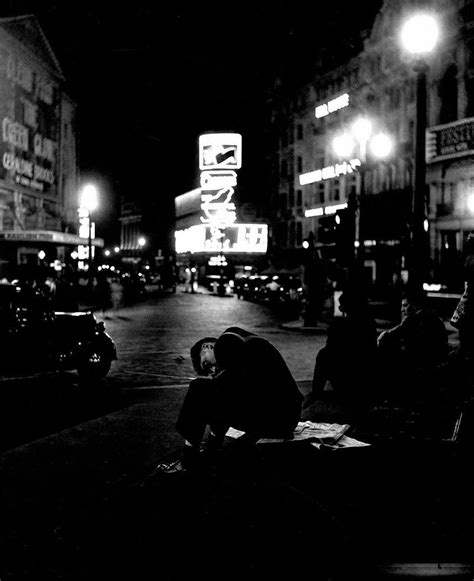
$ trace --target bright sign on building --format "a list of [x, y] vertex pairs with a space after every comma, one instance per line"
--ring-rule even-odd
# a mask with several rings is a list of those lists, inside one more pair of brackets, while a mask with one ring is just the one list
[[315, 217], [334, 214], [339, 210], [347, 208], [347, 203], [342, 203], [340, 204], [336, 204], [323, 207], [309, 209], [305, 211], [305, 217]]
[[242, 162], [242, 135], [235, 133], [216, 133], [214, 134], [204, 134], [199, 137], [199, 166], [201, 170], [214, 170], [237, 169], [241, 168]]
[[426, 161], [430, 163], [452, 158], [462, 157], [474, 154], [474, 118], [468, 118], [450, 123], [436, 126], [429, 128], [426, 133]]
[[329, 166], [310, 172], [299, 175], [299, 181], [300, 185], [305, 185], [316, 182], [337, 177], [341, 175], [345, 175], [353, 173], [362, 164], [358, 157], [347, 162], [346, 161]]
[[218, 229], [217, 233], [214, 227], [202, 224], [196, 225], [184, 230], [179, 230], [175, 232], [175, 248], [177, 253], [184, 253], [188, 252], [195, 253], [219, 252], [232, 253], [264, 253], [267, 251], [268, 239], [268, 229], [266, 224], [236, 224]]
[[0, 178], [12, 185], [18, 184], [52, 196], [56, 194], [58, 163], [58, 146], [60, 130], [60, 120], [57, 100], [58, 90], [50, 77], [45, 75], [33, 61], [28, 61], [3, 46], [0, 49]]
[[331, 100], [326, 103], [320, 105], [315, 108], [315, 118], [321, 118], [328, 115], [349, 105], [349, 93], [345, 93]]

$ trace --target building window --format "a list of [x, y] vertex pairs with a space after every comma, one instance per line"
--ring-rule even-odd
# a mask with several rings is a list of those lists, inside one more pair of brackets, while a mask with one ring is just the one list
[[298, 207], [302, 207], [302, 191], [303, 190], [299, 189], [297, 191], [297, 205]]
[[302, 242], [302, 224], [301, 222], [297, 222], [296, 225], [296, 244], [297, 246], [301, 246]]
[[302, 173], [303, 171], [303, 162], [302, 157], [299, 156], [297, 159], [297, 169], [298, 173]]
[[286, 160], [283, 160], [281, 164], [281, 175], [284, 179], [285, 178], [288, 176], [288, 165]]
[[294, 134], [293, 127], [290, 127], [288, 131], [289, 137], [289, 144], [293, 144], [294, 142]]
[[[455, 65], [451, 65], [446, 71], [439, 86], [439, 94], [441, 102], [440, 117], [440, 123], [448, 123], [457, 120], [458, 116], [457, 103], [458, 96], [457, 75], [457, 68]], [[471, 100], [473, 96], [469, 94]]]
[[467, 44], [468, 52], [468, 58], [467, 56], [468, 62], [468, 68], [472, 70], [473, 68], [474, 70], [474, 39], [470, 39]]
[[289, 207], [292, 208], [295, 206], [295, 195], [294, 188], [292, 187], [290, 187], [289, 196]]
[[286, 129], [281, 136], [281, 146], [283, 147], [287, 147], [288, 145], [288, 135]]
[[325, 185], [324, 183], [320, 183], [319, 186], [319, 201], [322, 205], [325, 201]]
[[297, 138], [298, 140], [302, 140], [303, 138], [303, 126], [302, 124], [298, 124], [297, 129]]
[[287, 208], [287, 198], [286, 194], [282, 193], [284, 194], [280, 194], [279, 199], [280, 197], [280, 210], [281, 212], [285, 212]]
[[291, 223], [290, 221], [289, 236], [289, 245], [290, 247], [294, 247], [295, 246], [296, 230], [295, 222], [293, 220]]

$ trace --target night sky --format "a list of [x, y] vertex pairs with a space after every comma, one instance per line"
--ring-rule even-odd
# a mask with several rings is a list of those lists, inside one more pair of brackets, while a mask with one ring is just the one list
[[0, 16], [35, 13], [59, 60], [68, 83], [68, 91], [79, 107], [80, 161], [82, 177], [94, 179], [99, 183], [104, 202], [97, 218], [99, 234], [107, 238], [118, 238], [117, 218], [120, 198], [134, 199], [149, 195], [163, 202], [162, 219], [166, 220], [173, 196], [198, 186], [197, 141], [200, 133], [208, 131], [236, 131], [243, 134], [242, 190], [249, 199], [261, 183], [262, 134], [265, 117], [265, 94], [271, 91], [276, 76], [283, 74], [294, 82], [309, 80], [316, 60], [322, 52], [342, 61], [361, 46], [363, 31], [369, 29], [382, 0], [369, 0], [359, 3], [348, 0], [336, 3], [289, 1], [228, 2], [212, 0], [201, 2], [148, 2], [144, 0], [115, 4], [101, 0], [87, 1], [11, 0], [1, 4]]

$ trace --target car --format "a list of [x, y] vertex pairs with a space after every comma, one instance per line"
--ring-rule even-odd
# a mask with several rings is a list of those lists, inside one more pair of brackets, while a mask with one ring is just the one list
[[116, 347], [112, 339], [105, 330], [105, 324], [98, 321], [92, 312], [65, 312], [53, 310], [48, 299], [40, 290], [33, 288], [23, 288], [14, 284], [0, 284], [0, 338], [3, 348], [0, 364], [0, 374], [45, 371], [64, 371], [73, 370], [77, 371], [81, 379], [91, 380], [105, 377], [109, 371], [112, 363], [117, 357]]

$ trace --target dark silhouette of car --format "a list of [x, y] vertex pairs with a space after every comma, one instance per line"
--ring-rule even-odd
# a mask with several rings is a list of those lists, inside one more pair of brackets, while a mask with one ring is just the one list
[[49, 299], [39, 290], [33, 287], [23, 288], [14, 284], [0, 284], [0, 339], [2, 346], [2, 357], [0, 361], [0, 374], [63, 370], [76, 370], [82, 379], [97, 379], [105, 377], [109, 371], [113, 360], [117, 359], [116, 347], [110, 336], [106, 333], [104, 323], [97, 320], [92, 312], [64, 312], [52, 310]]

